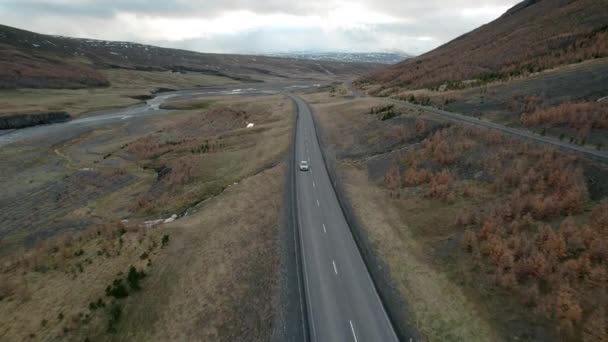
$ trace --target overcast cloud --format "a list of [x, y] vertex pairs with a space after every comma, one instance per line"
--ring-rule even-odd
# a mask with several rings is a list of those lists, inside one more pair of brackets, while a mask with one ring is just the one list
[[124, 40], [168, 47], [182, 48], [205, 52], [252, 53], [299, 51], [403, 51], [415, 54], [423, 53], [498, 17], [520, 0], [359, 0], [355, 1], [325, 0], [147, 0], [0, 0], [0, 23], [42, 33], [110, 40]]

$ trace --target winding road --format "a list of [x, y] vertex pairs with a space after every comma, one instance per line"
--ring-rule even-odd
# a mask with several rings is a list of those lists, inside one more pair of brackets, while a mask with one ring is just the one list
[[303, 99], [293, 96], [298, 112], [295, 153], [297, 162], [304, 160], [308, 161], [311, 167], [309, 172], [299, 171], [296, 167], [296, 197], [304, 282], [307, 303], [310, 337], [311, 341], [399, 341], [379, 297], [341, 209], [327, 172], [318, 142], [310, 109]]

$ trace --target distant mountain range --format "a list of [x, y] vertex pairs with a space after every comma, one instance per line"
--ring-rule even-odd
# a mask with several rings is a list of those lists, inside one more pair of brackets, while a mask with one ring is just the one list
[[263, 55], [269, 56], [310, 60], [327, 61], [354, 62], [388, 64], [395, 64], [414, 57], [408, 54], [396, 52], [363, 52], [359, 53], [343, 52], [295, 52], [291, 53], [287, 52], [279, 52], [275, 53], [268, 53]]
[[46, 35], [6, 26], [0, 24], [0, 88], [36, 87], [41, 88], [75, 88], [105, 86], [110, 84], [99, 69], [115, 68], [150, 71], [194, 72], [226, 77], [243, 81], [283, 80], [297, 78], [306, 79], [330, 76], [335, 77], [341, 75], [347, 77], [366, 74], [378, 68], [379, 63], [346, 63], [333, 60], [328, 61], [281, 58], [266, 56], [215, 54], [157, 47], [130, 42], [119, 42]]

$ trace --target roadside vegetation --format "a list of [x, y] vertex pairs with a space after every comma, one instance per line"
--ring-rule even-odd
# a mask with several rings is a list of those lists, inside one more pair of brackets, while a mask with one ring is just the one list
[[574, 66], [574, 65], [538, 74], [532, 77], [513, 80], [475, 88], [466, 88], [458, 90], [431, 90], [425, 89], [401, 91], [390, 97], [418, 105], [429, 106], [531, 131], [537, 134], [550, 137], [596, 150], [605, 150], [608, 146], [608, 129], [606, 123], [608, 119], [607, 101], [603, 97], [603, 85], [607, 80], [604, 75], [608, 68], [607, 58]]
[[[608, 102], [604, 101], [600, 102], [595, 101], [565, 102], [555, 106], [548, 106], [536, 105], [533, 103], [541, 101], [536, 98], [532, 98], [527, 100], [531, 104], [521, 116], [521, 121], [524, 126], [528, 127], [546, 129], [555, 129], [564, 128], [576, 131], [576, 137], [571, 137], [570, 141], [579, 143], [585, 145], [590, 137], [592, 132], [599, 130], [608, 131]], [[595, 147], [602, 149], [603, 145], [603, 141], [597, 141]], [[566, 138], [565, 133], [561, 132], [559, 136], [562, 140]]]
[[182, 109], [174, 113], [120, 125], [60, 136], [46, 135], [43, 140], [3, 147], [1, 152], [3, 169], [1, 204], [5, 210], [0, 215], [3, 224], [0, 231], [0, 317], [0, 340], [131, 340], [136, 335], [143, 340], [238, 340], [253, 336], [259, 340], [268, 340], [272, 333], [277, 301], [279, 214], [284, 169], [283, 159], [288, 150], [293, 121], [291, 100], [280, 96], [200, 99], [171, 104]]
[[377, 255], [389, 265], [391, 277], [407, 303], [415, 325], [425, 337], [434, 340], [550, 340], [554, 339], [596, 341], [607, 337], [605, 307], [607, 226], [608, 169], [604, 166], [550, 148], [513, 139], [494, 131], [443, 123], [416, 111], [403, 110], [399, 119], [379, 122], [365, 114], [384, 106], [363, 99], [347, 105], [324, 100], [320, 94], [313, 98], [324, 137], [337, 161], [339, 174]]
[[145, 291], [143, 280], [147, 273], [153, 272], [153, 263], [163, 252], [161, 248], [161, 230], [153, 230], [138, 224], [126, 224], [118, 222], [92, 226], [77, 232], [66, 232], [55, 237], [39, 241], [35, 247], [14, 255], [3, 256], [0, 283], [0, 311], [5, 318], [0, 323], [0, 337], [5, 340], [45, 340], [50, 339], [73, 340], [100, 339], [106, 334], [114, 334], [122, 317], [123, 308], [127, 302], [136, 305], [140, 291]]

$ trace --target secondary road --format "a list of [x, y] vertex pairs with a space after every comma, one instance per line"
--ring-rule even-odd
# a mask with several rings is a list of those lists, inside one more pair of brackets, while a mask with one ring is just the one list
[[423, 111], [451, 121], [459, 122], [468, 125], [488, 128], [498, 130], [514, 136], [557, 147], [563, 150], [572, 152], [583, 155], [602, 162], [608, 162], [608, 151], [600, 151], [594, 150], [548, 137], [544, 136], [540, 136], [528, 131], [521, 129], [508, 127], [497, 123], [485, 121], [473, 117], [446, 111], [431, 107], [416, 105], [408, 102], [396, 100], [390, 100], [394, 103]]
[[304, 160], [309, 161], [311, 171], [303, 172], [296, 168], [296, 188], [297, 208], [302, 255], [302, 264], [308, 312], [310, 335], [311, 341], [356, 341], [399, 341], [396, 335], [372, 281], [344, 216], [329, 178], [317, 139], [314, 125], [309, 107], [301, 98], [294, 96], [299, 115], [297, 120], [295, 153], [297, 162]]

